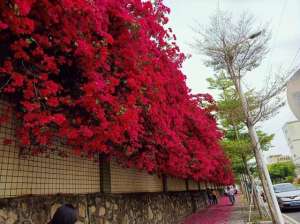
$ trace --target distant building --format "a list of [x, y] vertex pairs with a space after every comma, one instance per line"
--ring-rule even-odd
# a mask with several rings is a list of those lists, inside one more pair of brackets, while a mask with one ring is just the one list
[[272, 155], [267, 158], [268, 164], [272, 164], [274, 163], [285, 162], [290, 161], [292, 160], [290, 156], [289, 155], [285, 155], [280, 154], [276, 155]]
[[289, 146], [292, 157], [292, 159], [297, 168], [296, 167], [296, 172], [299, 177], [300, 173], [300, 121], [293, 121], [285, 124], [283, 128], [284, 133]]
[[300, 120], [300, 68], [292, 77], [288, 82], [287, 87], [287, 98], [289, 106], [292, 111], [298, 120]]

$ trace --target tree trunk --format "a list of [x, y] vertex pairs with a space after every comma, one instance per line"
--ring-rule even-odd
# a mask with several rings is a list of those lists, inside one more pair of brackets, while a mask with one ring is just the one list
[[243, 155], [242, 158], [245, 168], [246, 172], [246, 173], [248, 176], [250, 180], [251, 186], [253, 185], [254, 186], [254, 190], [253, 188], [252, 191], [254, 202], [255, 207], [258, 209], [260, 217], [261, 219], [263, 216], [263, 214], [262, 209], [259, 202], [259, 196], [257, 195], [256, 186], [254, 179], [250, 172], [246, 159]]
[[250, 202], [249, 195], [248, 186], [247, 185], [247, 181], [245, 177], [245, 174], [241, 174], [241, 175], [242, 180], [243, 192], [246, 197], [247, 202]]
[[[284, 224], [283, 216], [282, 215], [276, 198], [271, 180], [269, 174], [267, 167], [263, 160], [263, 156], [262, 155], [260, 142], [253, 124], [252, 119], [245, 96], [244, 95], [241, 86], [240, 81], [238, 78], [238, 83], [236, 83], [237, 91], [239, 95], [242, 102], [243, 110], [245, 114], [249, 133], [253, 147], [257, 165], [258, 172], [261, 173], [261, 178], [262, 184], [267, 200], [269, 206], [272, 219], [273, 223], [278, 224]], [[236, 77], [234, 74], [233, 72], [233, 76]]]
[[[254, 206], [258, 209], [260, 217], [262, 218], [262, 211], [259, 203], [259, 199], [257, 194], [254, 180], [250, 172], [245, 156], [242, 153], [242, 159], [246, 173], [247, 177], [249, 177], [249, 179], [251, 186], [251, 188], [253, 184], [255, 188], [254, 190], [252, 189], [253, 193], [252, 191], [254, 202]], [[240, 139], [238, 131], [236, 126], [233, 121], [233, 123], [234, 129], [237, 141], [238, 140]], [[251, 194], [248, 196], [250, 196], [249, 198], [251, 201]]]
[[260, 173], [262, 185], [264, 190], [267, 201], [269, 207], [272, 220], [273, 224], [284, 224], [283, 216], [282, 215], [276, 198], [271, 180], [269, 174], [266, 164], [264, 163], [263, 156], [261, 151], [261, 147], [258, 136], [254, 127], [251, 114], [248, 105], [247, 100], [243, 92], [241, 84], [241, 74], [237, 71], [236, 73], [230, 60], [226, 62], [227, 64], [227, 70], [231, 78], [234, 82], [235, 88], [240, 99], [242, 104], [244, 115], [245, 113], [246, 122], [248, 130], [251, 140], [257, 165], [258, 172]]

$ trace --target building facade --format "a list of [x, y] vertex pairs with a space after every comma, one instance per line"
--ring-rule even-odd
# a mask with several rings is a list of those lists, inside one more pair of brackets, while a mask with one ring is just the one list
[[272, 155], [267, 158], [268, 164], [272, 164], [282, 162], [287, 162], [292, 160], [290, 156], [288, 155], [276, 154], [278, 155]]
[[284, 125], [283, 130], [284, 133], [288, 144], [290, 149], [291, 154], [292, 156], [291, 157], [293, 161], [296, 166], [296, 170], [297, 176], [300, 176], [300, 121], [291, 121], [293, 122], [288, 122]]

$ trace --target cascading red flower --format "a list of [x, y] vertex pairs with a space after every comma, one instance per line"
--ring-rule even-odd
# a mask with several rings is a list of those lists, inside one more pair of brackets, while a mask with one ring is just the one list
[[165, 29], [169, 9], [163, 5], [162, 1], [158, 1], [154, 4], [135, 0], [0, 0], [0, 81], [2, 94], [13, 96], [18, 114], [22, 121], [22, 125], [18, 131], [21, 143], [34, 149], [50, 145], [53, 140], [58, 137], [73, 145], [75, 154], [91, 154], [102, 153], [116, 158], [122, 163], [152, 172], [163, 173], [183, 178], [191, 178], [219, 183], [228, 183], [233, 181], [229, 163], [218, 143], [221, 136], [211, 113], [213, 101], [209, 95], [191, 95], [185, 83], [185, 77], [180, 70], [184, 57], [175, 44], [175, 37], [170, 29]]

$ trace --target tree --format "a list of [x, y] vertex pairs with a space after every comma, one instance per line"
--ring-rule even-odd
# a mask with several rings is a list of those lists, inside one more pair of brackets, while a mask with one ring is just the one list
[[[0, 92], [7, 98], [11, 99], [19, 120], [18, 138], [24, 151], [33, 154], [49, 150], [57, 140], [72, 147], [75, 154], [92, 157], [101, 154], [108, 158], [114, 157], [123, 165], [161, 174], [225, 184], [231, 183], [233, 179], [229, 162], [218, 143], [221, 136], [209, 107], [214, 102], [209, 95], [191, 95], [185, 81], [185, 77], [181, 70], [181, 66], [185, 58], [174, 41], [175, 37], [171, 30], [166, 28], [168, 9], [160, 0], [153, 4], [149, 1], [133, 0], [58, 0], [54, 1], [44, 0], [0, 0]], [[5, 120], [5, 113], [0, 120]]]
[[[284, 104], [284, 99], [280, 97], [286, 85], [286, 79], [287, 75], [277, 77], [274, 81], [267, 81], [263, 89], [259, 92], [260, 96], [256, 99], [260, 106], [255, 110], [252, 111], [243, 89], [242, 80], [248, 72], [258, 67], [268, 51], [267, 44], [270, 37], [266, 27], [257, 26], [252, 16], [247, 14], [243, 14], [238, 21], [234, 24], [231, 14], [218, 11], [216, 15], [211, 18], [211, 22], [206, 29], [199, 29], [198, 34], [200, 35], [195, 44], [200, 53], [207, 56], [206, 65], [217, 71], [225, 71], [226, 77], [233, 82], [235, 91], [242, 104], [243, 113], [245, 117], [245, 122], [247, 126], [251, 141], [253, 147], [258, 169], [269, 207], [273, 222], [283, 224], [283, 218], [278, 205], [269, 174], [266, 165], [263, 160], [260, 142], [255, 129], [255, 124], [260, 121], [267, 119], [274, 115]], [[269, 76], [267, 80], [271, 80]]]
[[295, 171], [295, 166], [293, 162], [292, 161], [289, 161], [285, 162], [280, 162], [269, 165], [268, 168], [270, 175], [271, 178], [273, 183], [288, 182], [291, 180], [296, 176]]
[[[217, 114], [216, 112], [217, 119], [224, 133], [225, 133], [222, 142], [222, 146], [225, 150], [229, 157], [232, 163], [233, 169], [237, 175], [240, 173], [239, 171], [243, 170], [246, 164], [243, 163], [243, 157], [246, 162], [254, 157], [254, 156], [250, 137], [246, 129], [245, 118], [242, 109], [241, 101], [239, 99], [234, 88], [233, 82], [227, 78], [223, 71], [219, 74], [217, 74], [212, 77], [207, 79], [209, 85], [208, 89], [216, 90], [220, 91], [216, 100], [217, 108]], [[274, 136], [273, 134], [269, 135], [259, 130], [257, 132], [260, 138], [260, 141], [263, 151], [269, 150], [271, 146], [271, 142]], [[256, 96], [252, 90], [246, 92], [247, 101], [251, 104], [250, 107], [253, 111], [260, 106], [255, 100]]]
[[[217, 118], [225, 134], [221, 144], [231, 161], [233, 170], [237, 176], [241, 176], [244, 172], [249, 177], [251, 185], [255, 184], [247, 162], [250, 159], [254, 158], [253, 149], [250, 137], [246, 130], [245, 118], [242, 112], [242, 106], [240, 101], [234, 88], [234, 85], [232, 81], [227, 79], [223, 71], [221, 73], [214, 76], [214, 78], [208, 78], [209, 86], [210, 89], [219, 90], [220, 92], [217, 99]], [[275, 135], [268, 135], [261, 131], [257, 131], [257, 133], [260, 137], [260, 142], [263, 150], [266, 151], [271, 147], [271, 142], [274, 136]], [[248, 91], [246, 94], [251, 109], [253, 110], [259, 106], [256, 103], [253, 91]], [[254, 193], [254, 201], [258, 209], [261, 216], [263, 214], [259, 205], [259, 200], [255, 190]]]
[[[247, 165], [246, 162], [253, 158], [254, 156], [253, 150], [250, 137], [248, 133], [239, 133], [240, 137], [240, 140], [236, 140], [235, 137], [225, 134], [225, 138], [221, 141], [222, 146], [230, 159], [232, 164], [233, 170], [237, 175], [244, 172]], [[274, 136], [273, 134], [269, 135], [261, 131], [258, 131], [258, 135], [262, 139], [261, 144], [263, 148], [263, 151], [268, 151], [271, 147], [271, 142]], [[226, 133], [228, 133], [227, 130]]]

